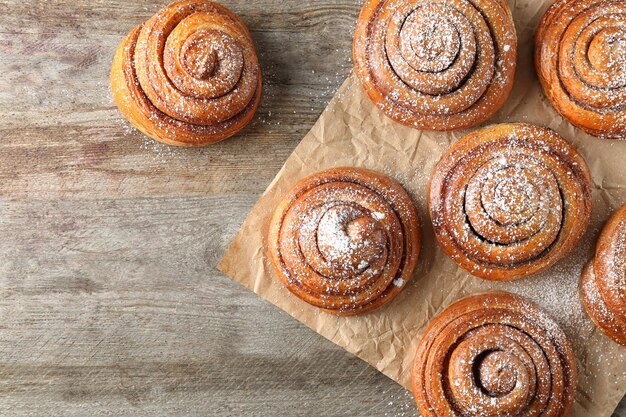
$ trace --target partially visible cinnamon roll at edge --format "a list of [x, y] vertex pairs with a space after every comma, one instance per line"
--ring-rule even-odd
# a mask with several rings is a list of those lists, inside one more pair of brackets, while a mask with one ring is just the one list
[[421, 340], [415, 356], [412, 374], [413, 391], [419, 410], [424, 417], [458, 416], [463, 417], [524, 417], [528, 416], [563, 417], [568, 415], [576, 394], [576, 360], [571, 344], [556, 322], [535, 304], [518, 296], [501, 292], [495, 292], [467, 297], [454, 303], [432, 321]]
[[594, 323], [609, 337], [619, 344], [626, 346], [626, 205], [613, 215], [605, 226], [598, 240], [595, 256], [586, 266], [583, 272], [580, 289], [583, 306]]
[[626, 53], [626, 3], [618, 0], [561, 0], [554, 3], [545, 13], [536, 33], [535, 64], [539, 80], [547, 97], [558, 112], [572, 123], [592, 135], [608, 138], [626, 139]]

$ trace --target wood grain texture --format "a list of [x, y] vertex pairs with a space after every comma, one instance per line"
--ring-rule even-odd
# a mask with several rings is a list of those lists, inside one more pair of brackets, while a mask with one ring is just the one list
[[[115, 48], [128, 31], [163, 5], [164, 1], [90, 0], [0, 0], [0, 264], [0, 415], [15, 416], [338, 416], [417, 416], [411, 394], [374, 370], [216, 271], [216, 263], [254, 203], [300, 139], [308, 131], [351, 68], [351, 36], [360, 5], [360, 0], [226, 0], [222, 3], [237, 12], [250, 27], [258, 49], [266, 81], [264, 101], [254, 124], [236, 138], [206, 149], [174, 149], [151, 142], [122, 122], [108, 91], [108, 73]], [[626, 417], [625, 405], [615, 416]]]

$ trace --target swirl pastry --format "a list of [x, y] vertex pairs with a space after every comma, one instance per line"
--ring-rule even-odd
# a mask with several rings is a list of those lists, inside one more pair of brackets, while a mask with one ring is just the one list
[[592, 135], [611, 138], [626, 138], [626, 132], [626, 32], [626, 3], [618, 0], [560, 0], [551, 6], [543, 17], [536, 34], [535, 63], [537, 72], [545, 93], [557, 111], [572, 123]]
[[360, 13], [355, 34], [353, 50], [356, 73], [372, 102], [389, 117], [411, 127], [430, 130], [452, 130], [475, 126], [490, 118], [505, 102], [512, 88], [516, 63], [517, 39], [510, 9], [505, 0], [439, 0], [435, 2], [428, 0], [367, 0]]
[[261, 96], [261, 73], [253, 42], [245, 25], [237, 16], [219, 4], [202, 0], [177, 1], [164, 8], [145, 23], [137, 27], [123, 40], [116, 53], [111, 72], [111, 86], [116, 103], [124, 117], [145, 134], [157, 140], [171, 145], [188, 146], [200, 146], [220, 141], [237, 133], [251, 121], [259, 105]]
[[589, 316], [605, 334], [620, 344], [626, 346], [626, 205], [616, 212], [605, 226], [601, 234], [597, 245], [595, 257], [586, 266], [583, 271], [581, 283], [581, 297], [585, 308]]
[[279, 277], [286, 287], [299, 298], [330, 313], [338, 315], [353, 315], [368, 312], [389, 302], [400, 292], [412, 276], [420, 250], [419, 222], [417, 212], [410, 197], [395, 180], [375, 172], [356, 168], [337, 168], [318, 173], [302, 180], [282, 199], [274, 214], [269, 231], [268, 245], [270, 258]]
[[536, 305], [520, 297], [501, 292], [496, 292], [468, 297], [456, 302], [433, 320], [419, 344], [414, 361], [412, 378], [413, 390], [418, 407], [423, 417], [461, 416], [502, 417], [528, 417], [532, 416], [555, 417], [566, 416], [572, 406], [576, 390], [576, 361], [571, 345], [557, 323]]
[[429, 194], [430, 213], [437, 239], [444, 251], [459, 265], [474, 275], [488, 280], [511, 280], [535, 273], [552, 265], [567, 254], [581, 239], [589, 223], [591, 212], [591, 179], [586, 163], [573, 146], [549, 129], [523, 124], [501, 124], [475, 131], [454, 144], [437, 165], [431, 179]]

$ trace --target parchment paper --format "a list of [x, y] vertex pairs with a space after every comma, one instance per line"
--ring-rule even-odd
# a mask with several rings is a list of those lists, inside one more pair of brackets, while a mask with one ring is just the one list
[[[388, 119], [369, 102], [354, 75], [350, 76], [339, 90], [317, 122], [295, 150], [252, 211], [221, 262], [221, 270], [320, 334], [364, 360], [392, 379], [410, 389], [410, 369], [417, 343], [430, 320], [452, 302], [466, 295], [493, 289], [505, 290], [528, 297], [552, 313], [573, 342], [578, 361], [579, 385], [573, 416], [609, 417], [626, 391], [626, 350], [601, 334], [583, 312], [578, 295], [578, 283], [583, 264], [591, 257], [600, 228], [613, 211], [626, 202], [626, 143], [596, 139], [575, 128], [557, 114], [544, 97], [534, 72], [532, 61], [533, 33], [549, 1], [527, 0], [511, 0], [519, 41], [519, 55], [515, 87], [506, 105], [490, 122], [528, 122], [553, 128], [576, 146], [585, 158], [591, 170], [594, 183], [594, 204], [592, 225], [579, 248], [563, 261], [540, 275], [509, 283], [492, 283], [473, 277], [455, 265], [437, 246], [427, 212], [426, 191], [429, 178], [442, 153], [468, 131], [449, 133], [423, 132], [405, 127]], [[416, 201], [421, 218], [423, 245], [417, 269], [412, 280], [392, 303], [383, 308], [361, 317], [339, 318], [322, 313], [293, 296], [280, 284], [266, 255], [265, 237], [271, 215], [280, 197], [300, 179], [315, 172], [335, 166], [359, 166], [381, 171], [400, 181]]]

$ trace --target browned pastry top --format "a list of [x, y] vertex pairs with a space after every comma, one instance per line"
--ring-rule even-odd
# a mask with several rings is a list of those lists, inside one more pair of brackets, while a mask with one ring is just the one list
[[428, 417], [454, 416], [459, 417], [528, 417], [532, 416], [553, 417], [566, 416], [572, 406], [576, 391], [576, 361], [571, 345], [557, 323], [536, 305], [520, 297], [505, 293], [497, 292], [467, 297], [453, 304], [432, 321], [419, 344], [414, 361], [412, 380], [415, 399], [422, 415]]
[[581, 285], [581, 294], [584, 306], [589, 315], [602, 331], [618, 343], [626, 346], [626, 205], [612, 216], [605, 226], [598, 241], [595, 256], [584, 269]]
[[561, 0], [554, 3], [544, 16], [536, 33], [535, 63], [540, 81], [547, 96], [557, 110], [572, 123], [593, 135], [612, 138], [626, 138], [626, 29], [626, 2], [618, 0]]
[[427, 0], [366, 0], [359, 17], [355, 34], [353, 52], [356, 72], [370, 99], [388, 116], [401, 123], [421, 129], [434, 130], [452, 130], [474, 126], [490, 118], [505, 102], [512, 87], [516, 63], [517, 39], [511, 13], [506, 0], [442, 0], [435, 2]]
[[591, 212], [591, 179], [586, 163], [573, 146], [549, 129], [523, 124], [500, 124], [475, 131], [454, 144], [437, 165], [431, 179], [429, 194], [430, 213], [437, 239], [444, 251], [459, 265], [474, 275], [491, 280], [509, 280], [525, 276], [549, 267], [568, 253], [581, 239], [589, 223]]
[[268, 237], [269, 255], [280, 279], [289, 290], [303, 300], [332, 314], [345, 315], [361, 314], [379, 307], [393, 299], [411, 278], [419, 254], [420, 244], [418, 215], [410, 197], [396, 181], [375, 172], [356, 168], [335, 168], [315, 174], [302, 180], [281, 200], [272, 219]]
[[225, 139], [235, 134], [249, 123], [259, 105], [261, 93], [261, 71], [251, 37], [244, 23], [234, 14], [219, 4], [203, 0], [186, 0], [173, 3], [162, 9], [144, 24], [134, 29], [119, 47], [114, 60], [111, 76], [113, 94], [120, 111], [133, 125], [152, 138], [172, 145], [193, 146], [204, 145]]

